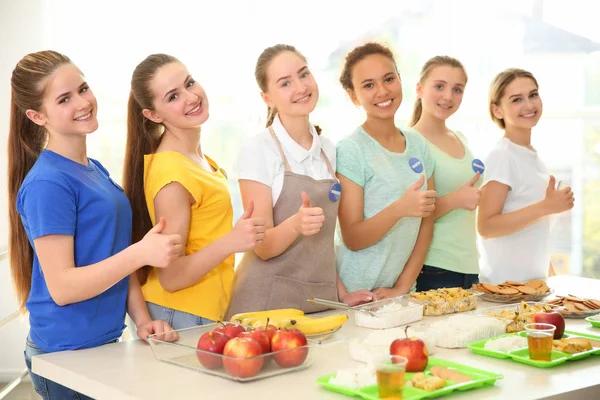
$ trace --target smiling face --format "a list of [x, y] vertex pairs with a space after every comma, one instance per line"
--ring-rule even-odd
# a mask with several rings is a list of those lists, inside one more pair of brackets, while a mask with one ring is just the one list
[[97, 112], [97, 100], [85, 81], [81, 71], [71, 64], [65, 64], [54, 71], [44, 83], [45, 87], [42, 105], [42, 110], [27, 110], [26, 114], [33, 122], [45, 128], [50, 135], [85, 135], [98, 129]]
[[396, 112], [402, 101], [402, 85], [394, 63], [391, 59], [381, 54], [372, 54], [357, 62], [352, 68], [351, 75], [353, 89], [346, 90], [354, 104], [362, 106], [369, 117], [374, 117], [382, 119], [394, 118]]
[[143, 109], [144, 116], [154, 122], [162, 124], [167, 128], [171, 127], [182, 129], [198, 127], [204, 123], [209, 117], [209, 107], [206, 95], [202, 87], [193, 79], [185, 66], [178, 62], [171, 62], [159, 68], [150, 82], [149, 87], [153, 97], [154, 110]]
[[466, 85], [467, 78], [463, 70], [459, 68], [446, 65], [441, 65], [432, 68], [423, 81], [417, 84], [417, 96], [421, 99], [423, 110], [423, 114], [428, 114], [440, 120], [445, 120], [455, 113], [461, 105], [463, 96], [464, 89]]
[[318, 86], [304, 59], [294, 52], [290, 51], [283, 51], [272, 59], [269, 64], [266, 71], [267, 75], [267, 90], [261, 94], [264, 101], [270, 108], [276, 108], [279, 114], [289, 116], [306, 116], [313, 111], [316, 106], [318, 100], [319, 94]]
[[537, 84], [532, 79], [524, 77], [518, 77], [507, 85], [501, 98], [498, 104], [492, 104], [492, 111], [495, 117], [504, 121], [504, 124], [507, 129], [531, 129], [537, 124], [542, 114], [543, 108], [541, 97], [539, 95]]

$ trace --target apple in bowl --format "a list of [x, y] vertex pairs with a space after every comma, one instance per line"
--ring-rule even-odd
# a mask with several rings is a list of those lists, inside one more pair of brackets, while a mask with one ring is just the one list
[[306, 359], [308, 355], [307, 339], [303, 332], [297, 329], [279, 329], [274, 335], [271, 342], [271, 349], [276, 363], [280, 366], [286, 368], [295, 367], [301, 365]]
[[203, 333], [198, 342], [197, 347], [200, 351], [196, 351], [197, 358], [204, 367], [210, 369], [215, 369], [219, 368], [223, 365], [222, 360], [222, 356], [226, 343], [231, 339], [223, 333], [212, 331]]
[[233, 377], [246, 378], [254, 376], [260, 371], [264, 363], [264, 358], [262, 355], [261, 345], [254, 340], [247, 337], [237, 337], [229, 340], [225, 346], [223, 354], [223, 365], [226, 371]]
[[224, 334], [228, 336], [228, 337], [232, 339], [238, 336], [238, 335], [246, 330], [244, 326], [239, 324], [233, 323], [229, 323], [225, 324], [221, 323], [222, 325], [214, 329], [215, 332], [219, 332]]

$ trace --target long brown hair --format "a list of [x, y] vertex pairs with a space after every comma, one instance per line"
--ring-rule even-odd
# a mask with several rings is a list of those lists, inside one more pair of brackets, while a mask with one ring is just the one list
[[359, 62], [371, 55], [381, 55], [389, 59], [394, 65], [396, 72], [398, 72], [397, 65], [393, 53], [388, 47], [376, 42], [370, 42], [357, 47], [350, 51], [346, 57], [343, 69], [339, 80], [342, 86], [346, 90], [353, 90], [354, 88], [352, 81], [352, 74], [354, 66]]
[[505, 124], [503, 119], [498, 119], [494, 114], [492, 110], [493, 105], [499, 106], [501, 100], [505, 93], [506, 87], [517, 78], [530, 78], [535, 84], [537, 88], [539, 84], [531, 72], [522, 69], [514, 68], [510, 68], [498, 74], [494, 79], [490, 87], [489, 98], [489, 109], [490, 115], [494, 123], [496, 123], [501, 129], [505, 129]]
[[31, 169], [45, 146], [47, 134], [44, 128], [32, 122], [26, 115], [27, 110], [41, 111], [47, 79], [60, 66], [71, 63], [69, 58], [55, 51], [42, 51], [26, 55], [18, 62], [12, 73], [11, 82], [10, 123], [8, 138], [8, 189], [9, 233], [9, 252], [11, 272], [21, 312], [25, 312], [25, 304], [31, 288], [33, 261], [33, 249], [30, 244], [20, 218], [16, 205], [18, 192], [27, 174]]
[[[146, 118], [141, 111], [145, 109], [153, 109], [153, 96], [149, 86], [151, 81], [159, 68], [174, 62], [179, 62], [175, 57], [164, 54], [153, 54], [144, 59], [134, 70], [131, 82], [131, 89], [128, 103], [127, 126], [127, 140], [123, 174], [123, 182], [124, 190], [131, 204], [132, 210], [132, 242], [134, 243], [142, 239], [147, 232], [152, 228], [152, 222], [147, 207], [144, 190], [144, 155], [155, 153], [160, 143], [164, 128], [161, 124], [157, 124]], [[142, 285], [146, 282], [151, 266], [146, 266], [137, 270], [138, 277]]]
[[[460, 68], [467, 79], [467, 74], [465, 69], [462, 63], [458, 60], [452, 57], [448, 56], [435, 56], [427, 61], [422, 68], [419, 81], [422, 85], [432, 70], [439, 66], [449, 66], [455, 68]], [[412, 117], [409, 126], [414, 126], [419, 121], [422, 114], [422, 102], [421, 98], [417, 98], [414, 105]]]

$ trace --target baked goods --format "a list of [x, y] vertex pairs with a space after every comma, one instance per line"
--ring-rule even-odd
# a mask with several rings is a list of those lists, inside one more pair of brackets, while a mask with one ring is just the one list
[[567, 339], [553, 340], [553, 349], [564, 353], [573, 354], [591, 350], [593, 349], [591, 341], [589, 339], [581, 338], [569, 338]]
[[429, 372], [433, 375], [439, 377], [446, 380], [461, 383], [468, 382], [474, 380], [470, 377], [462, 374], [455, 370], [444, 367], [438, 366], [433, 366]]
[[547, 303], [550, 304], [562, 307], [563, 308], [558, 311], [566, 317], [584, 317], [600, 313], [600, 300], [581, 298], [570, 294], [566, 296], [558, 296]]
[[411, 293], [410, 295], [418, 302], [424, 304], [423, 315], [428, 316], [436, 316], [472, 310], [477, 308], [476, 295], [473, 291], [464, 289], [459, 287], [454, 288], [445, 288], [420, 292]]
[[525, 282], [520, 282], [508, 280], [500, 284], [481, 283], [472, 285], [472, 290], [483, 293], [481, 298], [488, 301], [505, 302], [519, 301], [521, 300], [528, 301], [534, 301], [539, 300], [547, 296], [551, 291], [544, 281], [540, 280], [533, 280]]
[[523, 331], [526, 324], [532, 323], [534, 314], [541, 311], [547, 311], [556, 308], [548, 304], [538, 303], [540, 304], [522, 302], [519, 305], [518, 309], [514, 310], [505, 310], [507, 309], [492, 311], [488, 311], [485, 315], [505, 320], [510, 321], [506, 328], [506, 333], [510, 333]]
[[446, 381], [438, 376], [428, 376], [421, 372], [414, 374], [411, 380], [405, 383], [405, 386], [410, 386], [427, 391], [434, 391], [442, 388], [446, 386]]

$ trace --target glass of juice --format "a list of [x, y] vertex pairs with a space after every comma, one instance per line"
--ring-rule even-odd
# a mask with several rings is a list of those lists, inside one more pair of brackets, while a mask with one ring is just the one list
[[404, 383], [405, 368], [408, 361], [407, 358], [400, 356], [386, 355], [375, 358], [375, 364], [379, 397], [380, 399], [395, 400], [402, 400], [402, 391]]
[[527, 336], [530, 359], [540, 361], [551, 361], [551, 353], [553, 345], [553, 338], [556, 327], [552, 324], [540, 323], [531, 323], [524, 326]]

